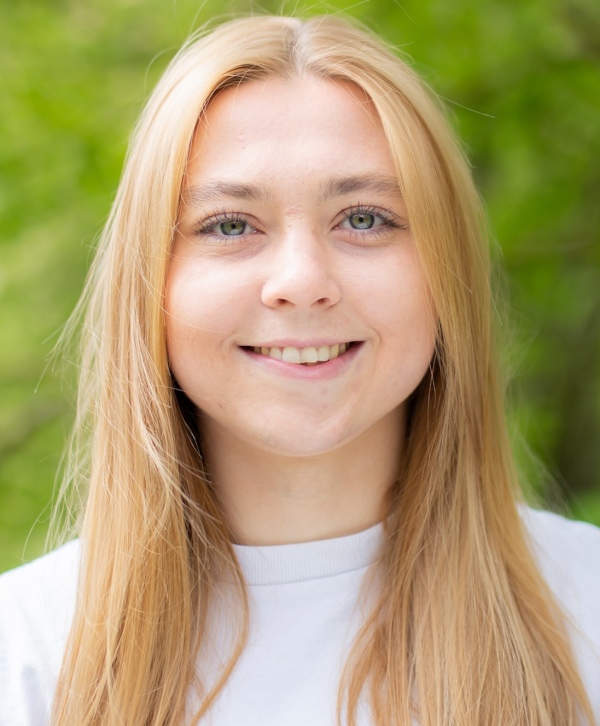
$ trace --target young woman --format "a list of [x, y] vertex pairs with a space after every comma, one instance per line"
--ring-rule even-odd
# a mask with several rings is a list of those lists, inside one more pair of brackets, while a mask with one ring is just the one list
[[184, 47], [160, 81], [137, 126], [115, 204], [84, 297], [81, 397], [69, 483], [86, 485], [79, 540], [1, 579], [1, 722], [8, 724], [172, 726], [184, 724], [247, 725], [572, 726], [600, 719], [600, 533], [592, 527], [524, 508], [513, 469], [493, 352], [485, 225], [464, 158], [436, 102], [409, 68], [372, 36], [338, 19], [262, 17], [228, 23]]

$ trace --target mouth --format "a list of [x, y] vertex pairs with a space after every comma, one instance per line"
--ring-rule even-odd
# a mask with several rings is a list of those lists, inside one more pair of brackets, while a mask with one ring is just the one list
[[243, 346], [244, 349], [253, 353], [278, 360], [288, 363], [306, 366], [318, 366], [335, 359], [347, 353], [348, 350], [360, 344], [357, 340], [343, 343], [337, 343], [333, 345], [313, 346], [299, 348], [290, 346], [282, 347], [269, 347]]

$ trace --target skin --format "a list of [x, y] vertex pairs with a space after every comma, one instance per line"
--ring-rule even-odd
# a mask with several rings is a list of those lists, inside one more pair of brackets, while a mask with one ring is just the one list
[[[434, 347], [436, 322], [393, 164], [378, 116], [366, 95], [353, 84], [305, 77], [292, 80], [252, 81], [218, 93], [198, 126], [187, 168], [176, 237], [168, 276], [165, 307], [169, 361], [178, 383], [197, 408], [207, 465], [235, 540], [243, 544], [272, 544], [330, 538], [360, 531], [379, 521], [400, 460], [406, 401], [428, 370]], [[354, 345], [336, 360], [307, 368], [253, 353], [252, 346], [306, 346], [354, 341]]]

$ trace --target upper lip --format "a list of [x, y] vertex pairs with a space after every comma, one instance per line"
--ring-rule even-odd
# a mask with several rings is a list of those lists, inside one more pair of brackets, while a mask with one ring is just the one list
[[334, 346], [332, 345], [354, 342], [360, 342], [355, 339], [350, 337], [345, 339], [339, 338], [318, 338], [301, 341], [297, 339], [281, 339], [264, 342], [254, 342], [245, 344], [241, 347], [285, 348], [286, 347], [303, 348], [327, 346]]

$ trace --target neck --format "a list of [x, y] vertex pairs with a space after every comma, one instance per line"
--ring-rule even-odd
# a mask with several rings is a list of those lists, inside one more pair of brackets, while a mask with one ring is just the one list
[[246, 545], [268, 545], [311, 541], [348, 535], [370, 528], [384, 517], [390, 489], [397, 477], [398, 457], [403, 430], [403, 415], [400, 410], [391, 413], [366, 432], [332, 451], [309, 456], [287, 456], [257, 448], [208, 423], [203, 423], [203, 445], [208, 469], [235, 542]]

